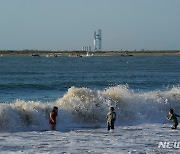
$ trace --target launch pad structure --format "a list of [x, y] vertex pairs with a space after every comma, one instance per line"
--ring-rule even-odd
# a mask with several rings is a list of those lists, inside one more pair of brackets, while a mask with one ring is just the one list
[[94, 35], [94, 51], [100, 51], [102, 48], [102, 34], [101, 29], [98, 29], [97, 33], [95, 30]]
[[[101, 51], [102, 47], [102, 33], [101, 29], [96, 30], [98, 31], [94, 31], [94, 47], [93, 51]], [[91, 51], [91, 46], [82, 46], [82, 51], [88, 51], [86, 52]]]

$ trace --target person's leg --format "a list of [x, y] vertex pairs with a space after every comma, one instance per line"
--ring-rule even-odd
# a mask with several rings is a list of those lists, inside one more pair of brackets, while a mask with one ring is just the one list
[[170, 128], [172, 129], [176, 129], [177, 127], [177, 123], [174, 123], [172, 127]]
[[107, 126], [108, 124], [108, 130], [110, 130], [110, 126], [111, 127], [108, 121]]
[[114, 121], [111, 121], [111, 129], [114, 129]]
[[52, 124], [50, 126], [51, 130], [56, 130], [56, 125]]
[[174, 126], [175, 130], [177, 128], [178, 124], [179, 123], [175, 123]]

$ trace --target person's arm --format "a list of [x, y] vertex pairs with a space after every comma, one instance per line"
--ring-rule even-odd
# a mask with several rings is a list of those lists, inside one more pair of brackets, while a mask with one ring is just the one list
[[168, 120], [172, 120], [172, 115], [169, 116], [171, 117], [166, 116], [166, 117]]
[[116, 113], [114, 111], [113, 115], [113, 119], [115, 122], [116, 118]]
[[53, 118], [52, 117], [53, 112], [50, 112], [50, 120], [54, 123], [55, 122]]
[[106, 118], [108, 119], [109, 115], [109, 113], [108, 111]]
[[176, 114], [177, 117], [180, 117], [180, 115], [178, 115]]

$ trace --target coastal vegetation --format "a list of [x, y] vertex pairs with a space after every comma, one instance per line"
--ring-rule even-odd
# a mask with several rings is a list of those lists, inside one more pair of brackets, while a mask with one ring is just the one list
[[[0, 55], [30, 55], [37, 54], [41, 55], [54, 54], [61, 56], [60, 55], [64, 56], [72, 54], [84, 55], [88, 52], [84, 51], [59, 51], [41, 50], [31, 50], [25, 49], [27, 50], [0, 50]], [[142, 51], [92, 51], [88, 53], [93, 53], [93, 55], [103, 56], [104, 55], [120, 55], [124, 54], [139, 55], [162, 55], [166, 54], [175, 55], [180, 55], [180, 50], [149, 50], [145, 51], [140, 50]]]

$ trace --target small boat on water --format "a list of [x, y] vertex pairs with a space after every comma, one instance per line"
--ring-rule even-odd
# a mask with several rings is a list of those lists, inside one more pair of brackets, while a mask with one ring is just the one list
[[88, 51], [87, 54], [83, 57], [91, 57], [95, 55], [89, 53]]
[[78, 57], [82, 58], [82, 55], [76, 54], [70, 54], [69, 57]]
[[33, 54], [30, 56], [36, 57], [40, 57], [40, 55], [38, 54]]
[[125, 54], [121, 54], [121, 56], [132, 56], [134, 55]]
[[121, 56], [134, 56], [130, 54], [129, 54], [127, 50], [124, 54], [121, 54]]
[[95, 55], [89, 53], [88, 51], [86, 54], [87, 55], [82, 55], [82, 57], [91, 57]]
[[86, 57], [91, 57], [95, 55], [89, 53], [88, 51], [86, 54], [87, 55], [74, 54], [70, 54], [69, 57], [81, 57], [79, 58]]
[[52, 55], [47, 54], [49, 55], [46, 55], [46, 57], [58, 57], [58, 55], [54, 54], [55, 55], [50, 54]]

